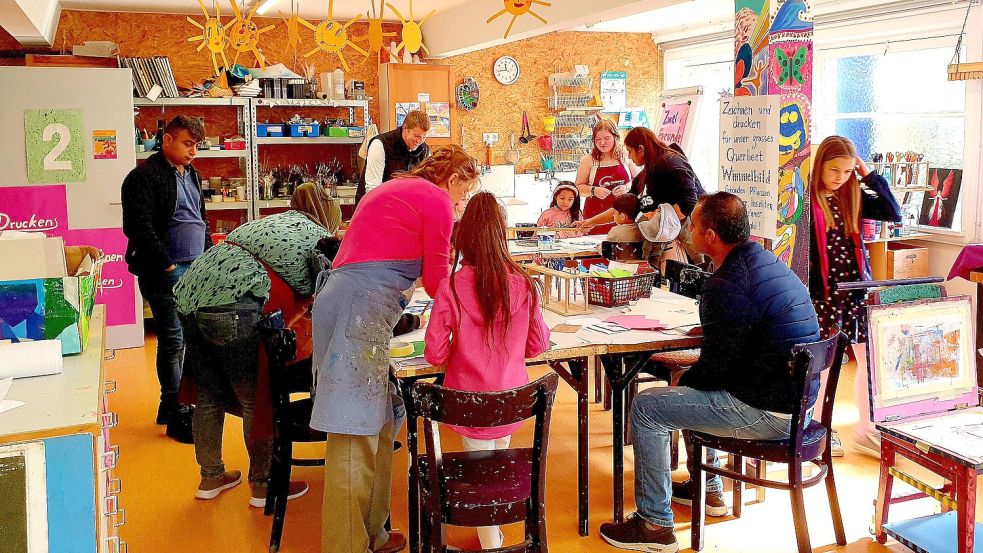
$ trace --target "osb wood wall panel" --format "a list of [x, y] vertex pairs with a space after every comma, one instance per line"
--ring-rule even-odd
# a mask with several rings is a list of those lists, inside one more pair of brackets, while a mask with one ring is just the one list
[[[548, 77], [551, 73], [569, 71], [575, 63], [588, 65], [594, 81], [592, 92], [598, 94], [600, 74], [605, 71], [627, 71], [627, 106], [646, 108], [651, 120], [658, 116], [658, 102], [662, 89], [662, 57], [650, 34], [558, 32], [438, 61], [454, 65], [455, 86], [469, 76], [475, 78], [479, 85], [479, 106], [472, 112], [458, 111], [458, 125], [465, 129], [464, 144], [471, 154], [484, 161], [485, 151], [481, 132], [499, 132], [499, 141], [493, 149], [493, 163], [504, 163], [504, 152], [509, 149], [509, 132], [515, 132], [520, 156], [516, 172], [538, 169], [541, 150], [536, 140], [529, 144], [519, 144], [522, 110], [528, 113], [532, 135], [545, 135], [542, 118], [550, 112], [548, 101], [549, 92]], [[494, 62], [505, 54], [516, 59], [520, 67], [520, 77], [514, 85], [506, 86], [495, 81], [492, 71]]]
[[[198, 33], [198, 29], [187, 21], [185, 15], [141, 14], [63, 10], [57, 31], [55, 47], [70, 53], [72, 46], [88, 40], [110, 40], [119, 45], [121, 56], [130, 57], [169, 56], [178, 86], [185, 86], [208, 79], [214, 72], [210, 56], [206, 48], [196, 53], [198, 42], [188, 42], [187, 38]], [[269, 63], [282, 63], [299, 74], [303, 74], [303, 65], [313, 63], [318, 73], [342, 67], [337, 55], [318, 52], [307, 59], [302, 56], [314, 47], [313, 32], [305, 27], [301, 27], [301, 39], [296, 56], [289, 47], [286, 26], [281, 18], [254, 18], [260, 29], [274, 23], [275, 29], [261, 35], [260, 46]], [[367, 95], [378, 98], [378, 60], [373, 53], [367, 58], [347, 47], [343, 52], [350, 69], [346, 74], [346, 80], [365, 80]], [[369, 25], [361, 21], [349, 27], [349, 38], [367, 36]], [[240, 55], [238, 63], [250, 68], [256, 63], [251, 52]], [[379, 121], [378, 102], [370, 102], [370, 112], [374, 120]], [[399, 33], [402, 25], [385, 23], [384, 31]], [[227, 10], [223, 8], [223, 22], [231, 20], [231, 9]], [[355, 43], [367, 51], [367, 41]], [[192, 18], [200, 22], [204, 18], [200, 13]], [[234, 52], [228, 49], [227, 54], [231, 63]], [[382, 53], [383, 62], [388, 58]]]

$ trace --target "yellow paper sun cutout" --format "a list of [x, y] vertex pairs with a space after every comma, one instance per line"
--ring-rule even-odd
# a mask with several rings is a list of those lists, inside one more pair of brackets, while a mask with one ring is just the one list
[[296, 51], [301, 40], [300, 26], [302, 21], [309, 27], [312, 26], [299, 16], [295, 2], [292, 0], [291, 5], [291, 14], [289, 18], [285, 17], [282, 12], [278, 12], [285, 23], [287, 28], [288, 44], [288, 49], [293, 51], [296, 57]]
[[265, 70], [266, 64], [265, 57], [258, 48], [259, 35], [271, 30], [276, 26], [270, 25], [259, 30], [252, 19], [260, 3], [255, 3], [244, 20], [235, 0], [230, 0], [235, 17], [225, 31], [230, 45], [236, 52], [233, 65], [237, 63], [240, 54], [244, 52], [251, 52], [259, 63], [261, 68]]
[[402, 31], [401, 35], [402, 41], [396, 48], [394, 53], [398, 55], [399, 51], [404, 48], [412, 54], [416, 53], [422, 48], [429, 56], [430, 52], [423, 42], [422, 26], [428, 19], [434, 15], [435, 10], [432, 10], [428, 15], [418, 22], [413, 21], [413, 5], [412, 0], [409, 1], [410, 19], [406, 20], [394, 6], [390, 3], [385, 3], [396, 15], [400, 20], [402, 24]]
[[531, 10], [534, 4], [550, 7], [552, 3], [540, 0], [503, 0], [504, 4], [504, 8], [500, 11], [488, 19], [485, 23], [490, 23], [497, 18], [507, 13], [512, 14], [512, 19], [507, 28], [504, 37], [507, 38], [514, 24], [518, 17], [527, 13], [537, 18], [545, 24], [547, 24], [547, 20], [542, 17]]
[[375, 0], [371, 0], [372, 12], [371, 18], [368, 12], [366, 14], [369, 24], [368, 34], [362, 37], [359, 37], [353, 40], [363, 41], [368, 40], [368, 47], [370, 52], [376, 53], [379, 60], [381, 63], [381, 52], [386, 37], [394, 37], [397, 33], [385, 33], [383, 27], [383, 19], [385, 7], [385, 0], [380, 0], [380, 12], [376, 18]]
[[302, 24], [315, 31], [314, 35], [316, 46], [304, 55], [305, 59], [320, 50], [329, 53], [337, 54], [346, 72], [350, 70], [342, 52], [346, 45], [368, 57], [368, 52], [348, 40], [347, 28], [363, 17], [359, 14], [342, 26], [333, 19], [333, 0], [329, 0], [328, 19], [315, 26], [305, 20], [299, 20]]
[[216, 14], [214, 18], [210, 16], [202, 0], [197, 0], [205, 16], [204, 24], [199, 23], [190, 17], [186, 19], [201, 30], [203, 34], [187, 38], [187, 42], [202, 42], [195, 50], [199, 52], [206, 47], [209, 49], [215, 73], [219, 74], [218, 56], [220, 55], [225, 67], [229, 66], [225, 51], [226, 42], [227, 40], [225, 28], [221, 21], [220, 7], [216, 4], [215, 6]]

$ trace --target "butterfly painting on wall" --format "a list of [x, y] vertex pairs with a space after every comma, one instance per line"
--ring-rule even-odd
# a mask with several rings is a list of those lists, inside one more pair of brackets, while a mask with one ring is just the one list
[[963, 173], [962, 169], [930, 168], [929, 173], [929, 191], [924, 194], [922, 205], [918, 220], [918, 225], [941, 228], [952, 228], [959, 204], [959, 195]]
[[802, 86], [805, 82], [804, 69], [806, 64], [808, 51], [807, 46], [804, 45], [794, 50], [787, 50], [781, 47], [775, 48], [774, 53], [777, 64], [777, 69], [776, 73], [778, 86]]

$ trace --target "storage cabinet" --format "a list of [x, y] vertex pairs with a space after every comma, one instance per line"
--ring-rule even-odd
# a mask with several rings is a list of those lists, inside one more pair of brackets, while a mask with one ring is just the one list
[[390, 63], [379, 65], [380, 85], [380, 108], [381, 118], [379, 131], [383, 132], [391, 130], [399, 126], [397, 119], [397, 104], [420, 104], [419, 108], [426, 111], [426, 105], [420, 102], [422, 94], [427, 96], [429, 103], [446, 103], [449, 107], [448, 112], [450, 137], [430, 137], [426, 140], [432, 147], [460, 142], [459, 131], [456, 127], [456, 119], [451, 67], [446, 65]]
[[[118, 419], [108, 408], [107, 396], [115, 390], [115, 383], [105, 383], [103, 362], [105, 349], [105, 306], [96, 305], [91, 321], [89, 345], [82, 354], [65, 357], [63, 373], [55, 375], [15, 379], [6, 398], [27, 403], [0, 415], [0, 459], [7, 459], [18, 450], [29, 452], [24, 457], [26, 479], [19, 481], [0, 471], [1, 489], [26, 488], [27, 504], [25, 511], [28, 528], [46, 527], [47, 552], [52, 553], [117, 553], [126, 549], [117, 531], [125, 522], [125, 512], [119, 501], [121, 482], [112, 474], [120, 450], [111, 444], [109, 432]], [[14, 520], [14, 524], [24, 525], [25, 520]]]

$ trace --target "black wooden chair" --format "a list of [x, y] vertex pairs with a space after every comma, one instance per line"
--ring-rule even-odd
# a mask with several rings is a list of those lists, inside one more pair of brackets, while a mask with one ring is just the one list
[[290, 394], [310, 391], [313, 377], [310, 358], [290, 365], [296, 355], [296, 337], [293, 331], [282, 327], [282, 321], [276, 323], [276, 317], [267, 317], [261, 324], [262, 342], [269, 366], [270, 386], [272, 397], [273, 431], [272, 460], [264, 514], [273, 516], [270, 542], [270, 553], [278, 552], [282, 535], [292, 466], [324, 466], [324, 458], [307, 459], [293, 458], [293, 444], [297, 442], [308, 443], [326, 441], [326, 434], [309, 427], [314, 400], [309, 397], [291, 401]]
[[[765, 487], [790, 491], [792, 511], [799, 553], [812, 552], [805, 513], [803, 490], [824, 480], [826, 486], [837, 544], [843, 546], [846, 542], [836, 489], [830, 452], [830, 442], [833, 405], [843, 356], [848, 340], [845, 334], [839, 332], [828, 339], [814, 343], [795, 346], [790, 364], [793, 389], [800, 399], [792, 414], [790, 438], [785, 440], [747, 440], [716, 436], [699, 432], [689, 432], [696, 461], [691, 477], [690, 492], [694, 505], [703, 505], [705, 501], [704, 472], [735, 480], [733, 512], [735, 517], [740, 517], [742, 508], [741, 482]], [[759, 466], [769, 461], [788, 464], [788, 481], [781, 482], [744, 474], [744, 458], [757, 459]], [[699, 552], [703, 547], [703, 528], [705, 521], [705, 509], [695, 508], [692, 515], [692, 548]], [[732, 468], [719, 468], [705, 463], [703, 447], [730, 453], [733, 458]], [[815, 407], [821, 409], [820, 422], [808, 417], [809, 408], [816, 402], [822, 372], [829, 371], [824, 397]], [[802, 462], [811, 462], [819, 469], [819, 473], [804, 480], [802, 472]]]
[[[421, 522], [421, 550], [430, 553], [446, 553], [448, 549], [443, 524], [475, 527], [525, 522], [525, 541], [497, 549], [496, 553], [521, 553], [547, 552], [545, 504], [546, 464], [551, 410], [559, 377], [551, 373], [522, 387], [500, 392], [463, 392], [424, 382], [415, 383], [411, 390], [412, 406], [416, 415], [423, 418], [426, 449], [424, 456], [414, 460], [418, 470], [423, 515]], [[516, 423], [535, 417], [533, 447], [471, 452], [442, 452], [438, 423], [467, 427], [490, 427]], [[416, 458], [420, 453], [411, 451]]]

